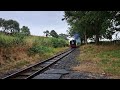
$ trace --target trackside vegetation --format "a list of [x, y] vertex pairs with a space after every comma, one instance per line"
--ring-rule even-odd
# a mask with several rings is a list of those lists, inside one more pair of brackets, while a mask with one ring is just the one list
[[48, 37], [32, 36], [33, 35], [25, 36], [22, 34], [11, 35], [7, 35], [3, 33], [0, 33], [0, 73], [2, 74], [7, 72], [11, 70], [14, 70], [27, 67], [27, 65], [30, 65], [39, 61], [42, 60], [49, 58], [57, 53], [61, 53], [59, 52], [66, 50], [64, 49], [68, 49], [68, 41], [64, 39], [60, 38]]

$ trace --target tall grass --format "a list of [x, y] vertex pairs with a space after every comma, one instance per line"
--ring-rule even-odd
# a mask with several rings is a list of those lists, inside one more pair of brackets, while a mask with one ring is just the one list
[[37, 54], [43, 54], [48, 52], [52, 52], [53, 50], [53, 48], [63, 47], [67, 46], [67, 41], [63, 39], [59, 38], [61, 39], [53, 38], [39, 38], [41, 37], [34, 39], [34, 41], [31, 48], [27, 51], [29, 51], [29, 54], [34, 54], [32, 55]]
[[16, 36], [9, 36], [2, 34], [0, 34], [0, 47], [4, 47], [5, 48], [17, 45], [20, 45], [25, 43], [23, 38], [22, 38], [19, 36], [20, 37]]
[[23, 68], [23, 67], [34, 63], [40, 60], [43, 60], [48, 58], [59, 52], [64, 50], [68, 48], [69, 47], [64, 47], [67, 46], [68, 42], [65, 40], [58, 38], [58, 39], [50, 37], [31, 36], [24, 36], [20, 34], [10, 35], [0, 34], [0, 74], [5, 72], [8, 71], [12, 70], [16, 68]]

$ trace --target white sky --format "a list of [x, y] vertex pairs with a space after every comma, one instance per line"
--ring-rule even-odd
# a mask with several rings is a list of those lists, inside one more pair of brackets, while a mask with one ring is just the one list
[[55, 30], [58, 34], [62, 33], [66, 33], [64, 34], [68, 33], [66, 31], [68, 28], [67, 22], [65, 21], [60, 20], [63, 18], [64, 18], [64, 11], [0, 11], [0, 18], [8, 19], [12, 19], [18, 21], [20, 25], [20, 29], [23, 26], [28, 26], [32, 35], [44, 36], [42, 35], [44, 35], [43, 31], [47, 30], [52, 31], [50, 30]]

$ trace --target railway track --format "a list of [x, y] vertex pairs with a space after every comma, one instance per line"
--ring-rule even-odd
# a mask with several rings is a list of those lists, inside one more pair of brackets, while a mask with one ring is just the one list
[[52, 65], [54, 64], [61, 59], [66, 56], [70, 53], [76, 49], [70, 49], [66, 51], [61, 53], [61, 54], [56, 55], [48, 59], [38, 63], [34, 65], [30, 66], [27, 68], [14, 73], [3, 78], [1, 79], [30, 79], [43, 72], [47, 69]]

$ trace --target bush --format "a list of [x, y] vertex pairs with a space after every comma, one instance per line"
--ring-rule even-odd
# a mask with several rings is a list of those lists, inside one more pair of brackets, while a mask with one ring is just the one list
[[2, 34], [0, 34], [0, 47], [10, 47], [15, 45], [22, 44], [23, 46], [24, 42], [24, 38], [21, 36], [22, 37], [18, 36], [9, 36]]
[[14, 38], [10, 36], [8, 36], [1, 34], [0, 37], [0, 47], [7, 47], [11, 46]]
[[37, 43], [38, 41], [40, 45], [44, 46], [51, 47], [51, 42], [50, 38], [40, 38], [42, 37], [38, 38]]
[[68, 44], [66, 40], [59, 38], [39, 38], [35, 39], [35, 40], [33, 44], [34, 45], [39, 45], [49, 47], [54, 47], [54, 48], [67, 46]]
[[33, 55], [38, 54], [43, 54], [48, 52], [52, 52], [53, 50], [52, 49], [54, 48], [67, 46], [67, 41], [63, 39], [53, 38], [36, 38], [33, 43], [31, 48], [28, 50], [30, 56], [32, 53]]
[[51, 52], [52, 50], [52, 48], [49, 48], [44, 46], [40, 46], [36, 45], [37, 46], [33, 46], [28, 50], [30, 55], [33, 54], [33, 55], [36, 54], [43, 54], [47, 52]]
[[59, 47], [63, 47], [67, 46], [67, 44], [66, 40], [62, 39], [52, 38], [51, 41], [52, 47], [56, 48]]

